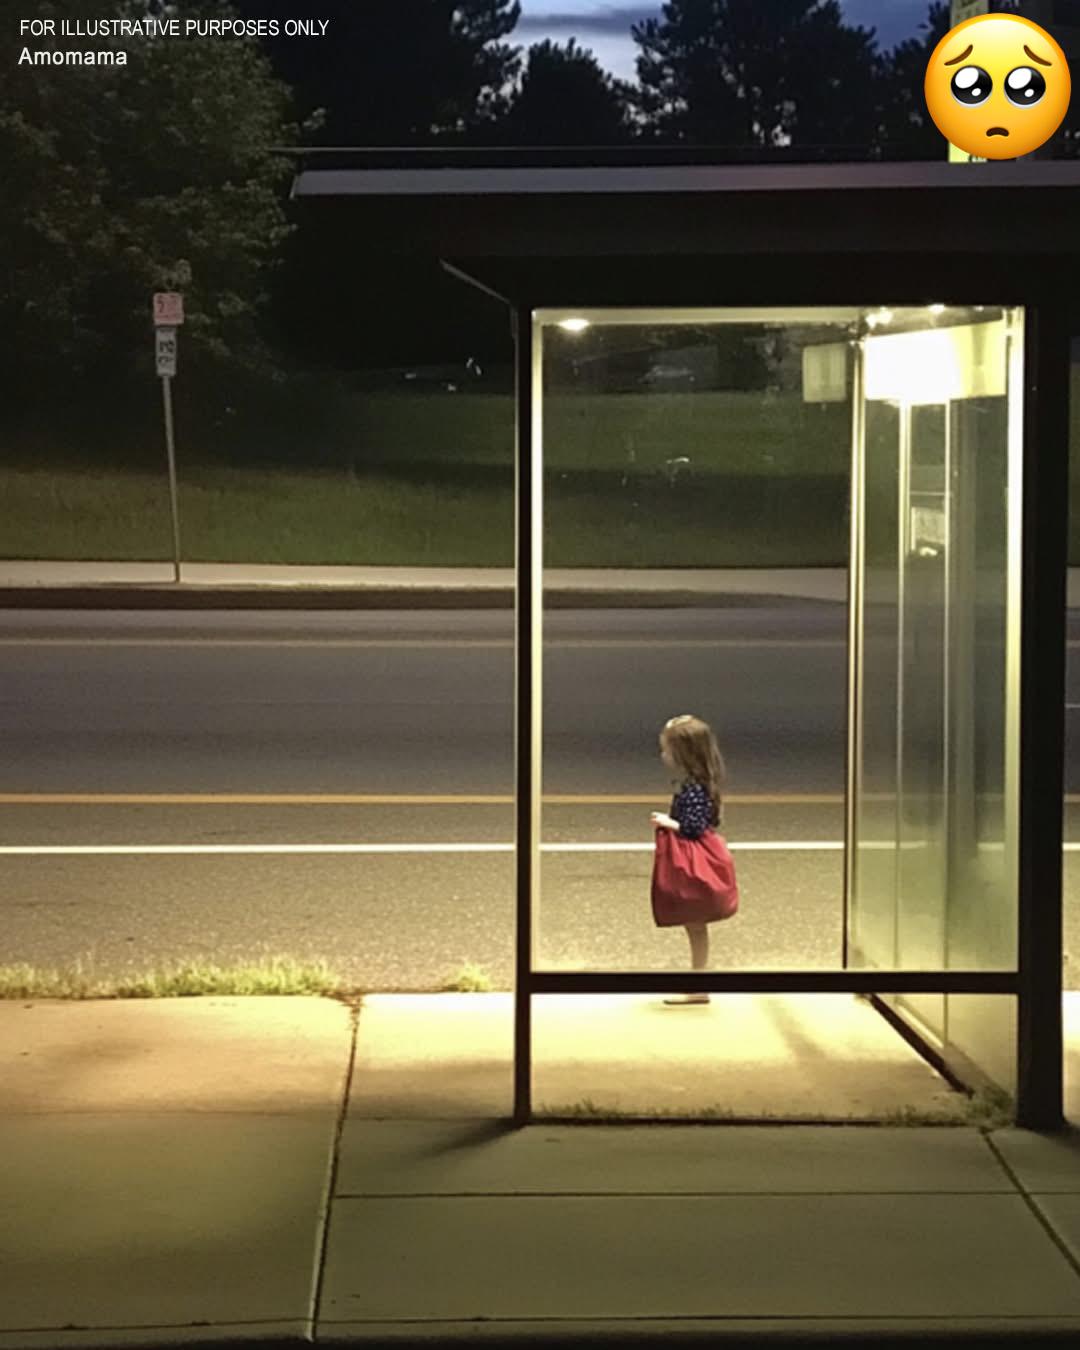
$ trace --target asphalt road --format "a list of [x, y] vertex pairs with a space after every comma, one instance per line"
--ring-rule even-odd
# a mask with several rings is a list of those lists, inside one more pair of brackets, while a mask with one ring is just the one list
[[[101, 970], [137, 968], [185, 957], [239, 958], [264, 950], [329, 958], [350, 980], [376, 987], [431, 987], [471, 961], [508, 985], [512, 967], [512, 856], [504, 849], [512, 837], [513, 618], [509, 612], [64, 614], [23, 612], [0, 615], [0, 731], [5, 749], [0, 779], [0, 845], [36, 851], [4, 856], [5, 959], [64, 965], [80, 957]], [[685, 938], [653, 928], [648, 908], [649, 810], [666, 805], [670, 785], [654, 749], [658, 727], [672, 712], [697, 711], [719, 728], [732, 775], [727, 829], [736, 846], [745, 903], [737, 922], [714, 929], [717, 966], [836, 967], [842, 950], [841, 855], [846, 676], [845, 618], [840, 605], [794, 603], [755, 609], [560, 611], [548, 615], [545, 657], [545, 794], [573, 799], [545, 805], [540, 951], [546, 965], [632, 969], [683, 966]], [[1069, 782], [1080, 782], [1076, 738], [1069, 738]], [[87, 847], [132, 849], [126, 853], [55, 853]], [[1080, 702], [1071, 660], [1069, 701]], [[588, 851], [597, 844], [634, 845], [618, 851]], [[430, 851], [483, 844], [488, 851]]]
[[[0, 630], [5, 679], [0, 724], [6, 749], [3, 779], [14, 791], [504, 793], [513, 790], [513, 628], [509, 611], [434, 613], [5, 615]], [[807, 602], [784, 609], [558, 611], [548, 617], [545, 657], [545, 790], [555, 792], [615, 793], [658, 790], [655, 745], [658, 728], [671, 713], [694, 709], [718, 727], [738, 791], [843, 791], [845, 668], [843, 608]]]

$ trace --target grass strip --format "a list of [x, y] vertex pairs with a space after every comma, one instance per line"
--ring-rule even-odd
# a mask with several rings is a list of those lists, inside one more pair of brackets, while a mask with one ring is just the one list
[[79, 959], [69, 968], [39, 968], [23, 962], [0, 966], [0, 999], [62, 999], [69, 1000], [178, 997], [217, 995], [258, 995], [337, 996], [345, 992], [345, 982], [324, 960], [304, 961], [285, 956], [268, 956], [255, 961], [224, 965], [209, 962], [187, 961], [133, 975], [107, 977], [94, 975]]

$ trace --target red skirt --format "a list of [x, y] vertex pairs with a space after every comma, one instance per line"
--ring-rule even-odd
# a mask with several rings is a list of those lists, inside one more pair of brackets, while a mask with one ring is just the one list
[[733, 861], [724, 838], [710, 829], [697, 839], [689, 839], [673, 830], [659, 828], [657, 832], [651, 888], [652, 910], [655, 924], [660, 927], [713, 922], [731, 917], [737, 911], [739, 898]]

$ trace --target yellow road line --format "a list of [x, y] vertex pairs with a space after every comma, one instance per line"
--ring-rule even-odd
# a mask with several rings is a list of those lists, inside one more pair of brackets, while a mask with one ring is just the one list
[[[353, 793], [298, 794], [282, 793], [154, 793], [0, 792], [0, 805], [244, 805], [259, 806], [296, 805], [397, 806], [402, 805], [427, 806], [512, 805], [516, 799], [510, 794], [375, 794]], [[734, 806], [767, 806], [842, 805], [845, 799], [842, 793], [736, 793], [725, 795], [725, 803]], [[667, 789], [662, 788], [653, 793], [637, 794], [545, 794], [541, 800], [545, 805], [650, 805], [671, 795]], [[865, 794], [864, 800], [892, 800], [891, 794]], [[1065, 805], [1080, 805], [1080, 794], [1066, 794]]]
[[0, 638], [0, 647], [33, 647], [172, 648], [176, 647], [235, 648], [306, 648], [322, 650], [333, 648], [395, 648], [418, 649], [437, 647], [486, 648], [513, 648], [513, 639], [463, 639], [459, 640], [388, 638], [356, 639], [315, 638], [307, 639], [268, 639], [254, 638], [228, 639], [132, 637], [128, 638], [90, 638], [38, 637], [32, 638]]
[[[844, 801], [843, 794], [729, 794], [724, 797], [725, 803], [731, 805], [769, 805], [840, 804]], [[569, 805], [620, 804], [634, 805], [651, 803], [670, 794], [661, 789], [655, 794], [615, 794], [579, 795], [545, 794], [542, 800], [546, 804]]]
[[[43, 793], [0, 793], [0, 805], [217, 805], [420, 805], [512, 805], [515, 799], [510, 794], [268, 794], [216, 793]], [[651, 794], [549, 794], [542, 799], [546, 805], [651, 805], [669, 795], [663, 789]], [[841, 794], [733, 794], [724, 800], [731, 805], [769, 805], [838, 804], [844, 802]]]
[[313, 794], [175, 793], [0, 793], [0, 805], [37, 804], [46, 805], [214, 805], [219, 804], [242, 805], [458, 805], [506, 804], [514, 801], [510, 795], [449, 795]]

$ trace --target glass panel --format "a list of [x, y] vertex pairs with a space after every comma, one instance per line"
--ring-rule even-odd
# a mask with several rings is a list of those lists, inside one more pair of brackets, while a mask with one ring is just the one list
[[[945, 965], [945, 920], [948, 867], [946, 753], [946, 631], [948, 596], [949, 506], [945, 405], [927, 404], [908, 409], [901, 446], [902, 551], [900, 568], [898, 746], [899, 813], [896, 964], [903, 969], [936, 969]], [[925, 995], [909, 1004], [927, 1027], [943, 1036], [943, 996]]]
[[898, 807], [897, 754], [900, 612], [899, 529], [900, 413], [897, 404], [878, 400], [865, 408], [865, 454], [862, 466], [862, 593], [859, 681], [854, 692], [858, 719], [857, 744], [862, 748], [855, 758], [855, 791], [849, 901], [849, 963], [853, 966], [890, 967], [896, 965], [897, 935]]
[[[544, 542], [543, 845], [535, 963], [539, 969], [678, 969], [693, 958], [684, 927], [657, 930], [651, 911], [652, 811], [667, 813], [684, 773], [661, 764], [657, 736], [669, 716], [693, 712], [713, 728], [728, 766], [724, 824], [737, 860], [744, 903], [735, 920], [711, 926], [708, 965], [715, 968], [838, 968], [843, 962], [843, 842], [852, 362], [857, 310], [785, 311], [582, 314], [571, 329], [545, 320], [543, 338]], [[553, 599], [568, 581], [590, 590], [592, 606], [566, 610]]]
[[[1004, 805], [1009, 779], [1006, 763], [1007, 731], [1008, 558], [1005, 544], [1008, 528], [1006, 486], [1009, 480], [1007, 411], [1005, 398], [972, 398], [951, 404], [950, 438], [954, 513], [968, 528], [953, 530], [950, 587], [956, 598], [949, 611], [949, 646], [954, 668], [950, 682], [953, 728], [950, 873], [946, 936], [949, 962], [953, 967], [1008, 969], [1016, 961], [1017, 917], [1010, 815]], [[977, 672], [977, 678], [968, 678], [966, 667]]]
[[[1017, 630], [1010, 570], [1017, 563], [1017, 420], [1008, 403], [1009, 364], [1021, 341], [1020, 317], [1001, 310], [919, 310], [581, 315], [571, 329], [541, 315], [545, 495], [542, 874], [535, 963], [539, 969], [836, 968], [847, 957], [854, 966], [1008, 969], [1015, 963], [1015, 859], [1007, 752], [1015, 725], [1004, 673]], [[709, 954], [677, 929], [656, 933], [648, 902], [653, 810], [671, 811], [656, 739], [669, 715], [701, 715], [716, 731], [729, 768], [725, 821], [744, 887], [736, 920], [711, 927]], [[852, 415], [856, 416], [861, 581], [857, 588], [848, 929], [843, 926], [841, 791], [845, 715], [846, 531]], [[903, 1001], [934, 1039], [946, 1041], [945, 999], [936, 995]], [[593, 595], [593, 608], [561, 609], [551, 597], [570, 575]], [[853, 353], [862, 350], [863, 408], [852, 408]]]
[[[889, 315], [885, 323], [913, 330], [867, 338], [862, 450], [861, 552], [864, 559], [855, 661], [857, 699], [850, 910], [852, 959], [861, 964], [930, 969], [1011, 969], [1016, 963], [1015, 719], [1008, 673], [1015, 661], [1018, 590], [1011, 569], [1018, 567], [1019, 511], [1021, 317], [986, 311], [942, 311], [929, 323], [909, 314]], [[1015, 1087], [1016, 1000], [982, 996], [919, 995], [885, 1000], [939, 1049], [961, 1080], [984, 1090], [992, 1104]], [[894, 801], [895, 840], [890, 848], [889, 797]], [[891, 649], [895, 650], [895, 676], [888, 670]]]
[[951, 995], [946, 996], [947, 1014], [947, 1036], [944, 1053], [947, 1064], [963, 1083], [981, 1095], [994, 1107], [1012, 1113], [1012, 1098], [1016, 1091], [1017, 1000], [1014, 996], [992, 995]]
[[[1018, 616], [1010, 614], [1008, 579], [1017, 536], [1007, 508], [1018, 487], [1018, 437], [1010, 447], [1009, 368], [1021, 338], [1019, 317], [984, 309], [879, 313], [875, 332], [866, 338], [861, 523], [862, 580], [855, 662], [857, 700], [850, 907], [852, 963], [915, 969], [1010, 969], [1016, 961], [1015, 851], [1008, 800], [1007, 752], [1013, 723], [1006, 678], [1007, 654]], [[946, 999], [938, 995], [900, 1000], [933, 1039], [947, 1041]]]

